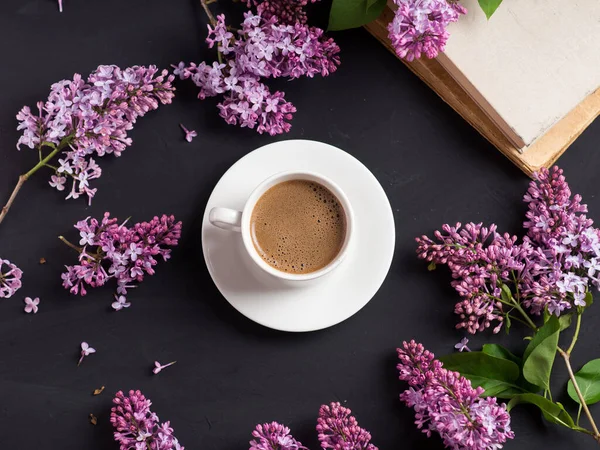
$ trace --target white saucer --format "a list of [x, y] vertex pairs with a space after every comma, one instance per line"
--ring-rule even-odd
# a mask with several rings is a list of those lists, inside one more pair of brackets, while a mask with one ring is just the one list
[[[394, 252], [395, 238], [394, 218], [390, 204], [379, 182], [365, 166], [346, 152], [325, 143], [305, 140], [289, 140], [266, 145], [246, 155], [233, 165], [218, 182], [209, 199], [202, 222], [202, 243], [205, 260], [210, 274], [218, 289], [231, 305], [248, 318], [264, 326], [283, 331], [300, 332], [322, 329], [339, 323], [355, 314], [370, 301], [382, 284], [389, 270]], [[314, 171], [334, 180], [346, 194], [353, 208], [356, 226], [353, 247], [341, 265], [317, 283], [304, 287], [287, 287], [276, 284], [256, 266], [244, 250], [241, 234], [216, 228], [208, 220], [209, 211], [216, 206], [242, 210], [248, 196], [257, 185], [273, 174], [287, 170]]]

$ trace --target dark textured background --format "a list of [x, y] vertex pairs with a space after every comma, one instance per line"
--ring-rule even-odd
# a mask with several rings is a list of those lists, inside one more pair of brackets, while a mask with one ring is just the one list
[[[14, 298], [0, 301], [0, 443], [4, 449], [117, 449], [108, 420], [113, 392], [138, 388], [154, 401], [154, 409], [163, 420], [170, 420], [186, 449], [245, 449], [256, 422], [277, 420], [289, 425], [298, 439], [314, 450], [318, 447], [314, 426], [319, 404], [335, 400], [346, 401], [381, 448], [442, 449], [438, 438], [426, 439], [413, 425], [413, 414], [396, 399], [403, 386], [396, 378], [394, 349], [405, 339], [417, 338], [438, 354], [448, 353], [463, 335], [454, 329], [453, 305], [456, 299], [445, 270], [429, 273], [414, 254], [414, 236], [430, 232], [444, 222], [471, 221], [497, 222], [501, 230], [519, 233], [524, 211], [521, 198], [529, 180], [494, 149], [363, 29], [334, 34], [342, 50], [342, 67], [330, 78], [277, 83], [298, 108], [290, 135], [274, 138], [226, 125], [217, 115], [214, 101], [198, 102], [195, 88], [182, 82], [175, 103], [143, 118], [131, 134], [135, 143], [121, 158], [107, 157], [99, 161], [105, 173], [94, 185], [100, 188], [91, 208], [83, 201], [67, 201], [47, 184], [49, 173], [37, 173], [25, 186], [0, 231], [0, 255], [17, 263], [24, 271], [24, 286]], [[210, 192], [223, 172], [243, 155], [264, 144], [286, 138], [304, 138], [325, 141], [348, 151], [370, 168], [382, 184], [393, 206], [397, 229], [396, 256], [386, 281], [377, 295], [359, 314], [334, 328], [307, 334], [286, 334], [263, 328], [240, 316], [219, 294], [206, 271], [201, 251], [200, 219]], [[197, 4], [190, 0], [65, 0], [65, 13], [59, 14], [54, 0], [2, 1], [0, 8], [0, 53], [4, 67], [0, 74], [0, 195], [4, 202], [19, 175], [35, 164], [36, 156], [31, 150], [16, 151], [16, 111], [47, 96], [49, 84], [78, 72], [86, 75], [99, 64], [156, 64], [164, 68], [171, 63], [212, 57], [203, 48], [205, 22]], [[173, 213], [184, 222], [184, 235], [171, 260], [131, 293], [132, 308], [117, 314], [110, 310], [112, 287], [92, 290], [86, 298], [71, 297], [59, 284], [63, 265], [75, 262], [75, 255], [56, 239], [60, 233], [75, 239], [74, 222], [89, 215], [99, 217], [106, 210], [118, 217], [145, 220], [162, 213]], [[595, 218], [600, 218], [597, 177], [600, 124], [591, 125], [560, 161], [574, 190], [582, 193]], [[513, 412], [513, 423], [517, 438], [505, 447], [511, 450], [536, 448], [581, 450], [594, 447], [592, 439], [545, 424], [535, 410], [524, 407]], [[587, 315], [573, 362], [577, 366], [599, 355], [596, 326], [600, 325], [599, 308], [594, 307]], [[98, 350], [77, 369], [79, 343], [85, 339]], [[24, 296], [42, 297], [39, 314], [26, 316], [23, 311]], [[150, 372], [154, 359], [164, 362], [177, 359], [179, 363], [154, 377]], [[513, 335], [496, 338], [517, 351], [524, 347], [517, 329]], [[190, 145], [184, 141], [178, 122], [197, 130], [200, 135]], [[563, 392], [566, 376], [559, 368], [554, 389]], [[106, 393], [93, 398], [91, 390], [105, 384]], [[88, 413], [98, 415], [98, 426], [88, 424]], [[476, 348], [490, 336], [479, 336], [472, 344]], [[49, 263], [38, 265], [41, 256]], [[570, 409], [574, 402], [563, 398]]]

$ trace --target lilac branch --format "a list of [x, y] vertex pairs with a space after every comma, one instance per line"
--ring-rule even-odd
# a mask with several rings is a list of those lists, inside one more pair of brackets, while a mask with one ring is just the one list
[[47, 163], [66, 147], [70, 139], [70, 138], [64, 140], [58, 147], [55, 146], [52, 152], [42, 159], [41, 156], [42, 146], [48, 143], [45, 142], [39, 145], [40, 161], [31, 169], [27, 173], [20, 175], [18, 181], [7, 202], [0, 212], [0, 224], [1, 224], [24, 184], [29, 178], [41, 168], [47, 165]]
[[575, 376], [573, 372], [572, 367], [570, 363], [570, 354], [558, 347], [557, 350], [564, 360], [570, 378], [572, 382], [578, 398], [579, 398], [580, 406], [584, 411], [592, 427], [594, 433], [593, 435], [596, 440], [600, 443], [600, 433], [583, 396], [579, 387]]
[[213, 27], [217, 25], [217, 21], [216, 19], [210, 10], [209, 6], [208, 5], [209, 3], [213, 3], [215, 1], [209, 2], [206, 0], [200, 0], [200, 2], [210, 22]]

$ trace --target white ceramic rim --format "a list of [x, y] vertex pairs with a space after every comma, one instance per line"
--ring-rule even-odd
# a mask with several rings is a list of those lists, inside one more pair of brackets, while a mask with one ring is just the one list
[[[247, 252], [255, 263], [264, 271], [277, 278], [289, 281], [305, 281], [314, 279], [324, 276], [339, 266], [348, 252], [349, 245], [352, 239], [354, 223], [354, 216], [351, 205], [346, 195], [337, 184], [327, 177], [318, 173], [310, 171], [285, 171], [273, 175], [265, 180], [254, 189], [246, 202], [242, 212], [241, 227], [242, 240]], [[304, 274], [294, 274], [280, 271], [266, 263], [259, 255], [252, 240], [250, 223], [253, 209], [260, 198], [268, 189], [282, 182], [292, 180], [305, 180], [319, 183], [331, 191], [340, 202], [345, 212], [346, 226], [346, 233], [343, 245], [335, 259], [326, 266], [316, 271]]]

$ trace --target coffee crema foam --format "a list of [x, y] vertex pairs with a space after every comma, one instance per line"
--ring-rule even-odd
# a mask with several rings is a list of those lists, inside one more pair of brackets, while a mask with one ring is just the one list
[[319, 183], [306, 180], [291, 180], [277, 184], [265, 192], [258, 200], [252, 212], [250, 230], [255, 249], [264, 261], [278, 270], [296, 274], [310, 273], [321, 269], [334, 260], [342, 248], [346, 234], [346, 217], [343, 207], [333, 193]]

